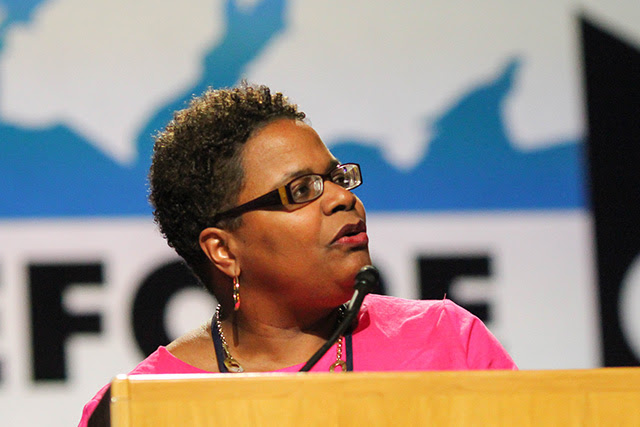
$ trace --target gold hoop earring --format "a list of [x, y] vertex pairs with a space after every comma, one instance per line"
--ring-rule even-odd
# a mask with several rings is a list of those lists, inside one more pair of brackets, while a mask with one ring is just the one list
[[233, 280], [233, 291], [234, 311], [236, 311], [237, 312], [240, 308], [241, 301], [240, 296], [240, 284], [237, 276], [235, 276]]

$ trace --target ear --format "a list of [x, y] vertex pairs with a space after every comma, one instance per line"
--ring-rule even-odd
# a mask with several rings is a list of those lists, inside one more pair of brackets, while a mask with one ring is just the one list
[[200, 234], [199, 239], [200, 247], [213, 264], [218, 269], [229, 277], [240, 276], [240, 268], [239, 263], [234, 253], [230, 248], [233, 237], [228, 231], [218, 228], [210, 227], [203, 230]]

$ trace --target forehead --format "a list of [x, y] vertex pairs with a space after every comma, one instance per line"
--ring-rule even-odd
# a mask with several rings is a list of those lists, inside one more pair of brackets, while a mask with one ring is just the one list
[[247, 141], [243, 150], [243, 166], [245, 178], [245, 187], [253, 186], [260, 189], [270, 189], [286, 183], [297, 175], [305, 173], [323, 173], [335, 159], [314, 130], [304, 122], [287, 119], [281, 119], [267, 125]]

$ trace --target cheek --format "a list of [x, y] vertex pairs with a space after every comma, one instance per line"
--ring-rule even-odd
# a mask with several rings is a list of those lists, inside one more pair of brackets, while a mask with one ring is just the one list
[[300, 254], [307, 253], [320, 245], [321, 237], [319, 222], [310, 217], [309, 212], [301, 216], [298, 211], [283, 213], [268, 212], [271, 216], [268, 221], [255, 221], [245, 224], [248, 226], [244, 234], [243, 243], [250, 252], [258, 255], [265, 254], [272, 256], [280, 256], [295, 257]]
[[290, 215], [289, 219], [282, 229], [280, 235], [278, 236], [282, 251], [290, 256], [297, 257], [301, 255], [308, 255], [322, 247], [321, 240], [321, 230], [319, 224], [313, 221], [309, 221], [308, 217], [302, 218]]

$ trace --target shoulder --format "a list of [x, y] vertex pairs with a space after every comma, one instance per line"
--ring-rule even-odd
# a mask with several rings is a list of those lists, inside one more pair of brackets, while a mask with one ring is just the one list
[[477, 318], [472, 314], [452, 301], [447, 299], [437, 300], [412, 300], [394, 297], [371, 294], [365, 298], [360, 315], [362, 316], [366, 314], [377, 318], [394, 320], [394, 322], [408, 320], [418, 321], [422, 320], [431, 321], [436, 320], [444, 316], [452, 321], [467, 323], [472, 321]]
[[185, 334], [168, 345], [166, 349], [174, 358], [197, 369], [209, 372], [218, 372], [217, 363], [212, 339], [210, 331], [210, 324], [207, 323]]
[[411, 335], [416, 336], [425, 336], [435, 332], [444, 335], [459, 335], [469, 328], [476, 319], [472, 314], [449, 300], [411, 300], [393, 297], [377, 295], [368, 295], [363, 304], [358, 319], [358, 326], [355, 332], [370, 332], [379, 331], [387, 338]]
[[428, 360], [434, 362], [429, 367], [437, 366], [448, 369], [515, 369], [515, 364], [497, 340], [479, 318], [450, 300], [411, 300], [370, 294], [365, 300], [359, 316], [359, 323], [355, 333], [360, 333], [364, 339], [372, 338], [379, 343], [385, 341], [391, 346], [404, 349], [405, 354], [410, 353], [423, 352], [429, 354]]
[[[218, 372], [212, 345], [207, 339], [208, 334], [205, 329], [206, 324], [177, 339], [166, 347], [161, 346], [141, 362], [127, 374], [132, 375], [155, 374], [202, 373]], [[107, 383], [85, 406], [79, 426], [86, 426], [90, 416], [104, 395], [109, 386]], [[207, 364], [207, 358], [212, 359], [212, 365]]]
[[[151, 354], [141, 362], [132, 370], [128, 374], [131, 375], [148, 374], [163, 373], [158, 371], [159, 367], [167, 364], [166, 359], [169, 359], [173, 356], [163, 347], [159, 347], [156, 351]], [[83, 427], [87, 426], [88, 421], [91, 415], [99, 404], [105, 394], [109, 388], [111, 384], [106, 384], [98, 391], [90, 401], [86, 403], [83, 409], [79, 427]]]

